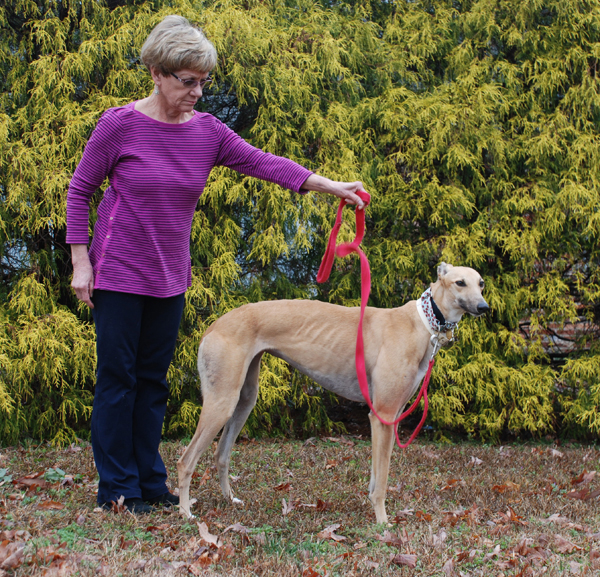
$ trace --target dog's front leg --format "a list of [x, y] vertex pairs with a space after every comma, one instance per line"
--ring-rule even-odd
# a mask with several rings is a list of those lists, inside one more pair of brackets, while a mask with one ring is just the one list
[[369, 488], [369, 497], [374, 507], [377, 523], [387, 523], [388, 519], [385, 508], [385, 499], [386, 495], [390, 461], [394, 438], [393, 431], [393, 427], [389, 425], [383, 425], [373, 413], [369, 413], [369, 418], [371, 423], [372, 439], [372, 465], [371, 478]]

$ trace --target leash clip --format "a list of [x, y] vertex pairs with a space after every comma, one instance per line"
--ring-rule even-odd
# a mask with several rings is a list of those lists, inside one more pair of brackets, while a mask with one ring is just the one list
[[433, 347], [433, 350], [431, 355], [431, 359], [432, 361], [439, 350], [440, 350], [441, 346], [439, 336], [439, 332], [438, 334], [434, 334], [430, 337], [430, 341]]

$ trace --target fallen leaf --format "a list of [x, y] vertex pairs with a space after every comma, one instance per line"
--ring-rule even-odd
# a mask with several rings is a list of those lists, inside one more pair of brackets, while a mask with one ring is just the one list
[[415, 515], [418, 519], [422, 521], [429, 522], [432, 520], [432, 516], [429, 514], [423, 511], [417, 511], [416, 510]]
[[549, 449], [549, 453], [552, 454], [550, 455], [556, 458], [560, 458], [564, 457], [564, 454], [562, 452], [555, 449]]
[[123, 513], [127, 511], [127, 509], [124, 504], [125, 497], [122, 494], [117, 501], [118, 502], [112, 501], [111, 502], [112, 506], [111, 511], [116, 514], [118, 514]]
[[413, 568], [416, 568], [417, 556], [412, 554], [399, 554], [394, 556], [391, 560], [394, 563], [399, 565], [406, 566]]
[[540, 521], [543, 523], [555, 523], [564, 526], [565, 528], [572, 529], [579, 531], [584, 531], [585, 529], [583, 525], [571, 522], [568, 518], [560, 516], [559, 514], [553, 514], [547, 519]]
[[44, 489], [49, 486], [49, 483], [43, 479], [44, 472], [39, 472], [37, 473], [31, 474], [12, 481], [12, 484], [16, 485], [17, 488], [22, 489], [27, 489], [28, 492], [34, 492], [37, 488]]
[[547, 519], [541, 521], [544, 523], [550, 523], [565, 524], [570, 522], [568, 518], [560, 516], [561, 515], [557, 513], [552, 515]]
[[39, 503], [37, 507], [38, 509], [51, 510], [60, 510], [64, 509], [64, 505], [58, 502], [54, 501], [44, 501], [40, 503]]
[[584, 484], [589, 484], [594, 478], [596, 474], [596, 471], [589, 472], [584, 470], [579, 476], [571, 480], [571, 485]]
[[27, 541], [33, 537], [28, 531], [24, 530], [7, 530], [0, 532], [0, 543], [7, 541], [14, 541], [18, 540]]
[[379, 568], [380, 563], [368, 559], [364, 559], [363, 564], [369, 569], [375, 569], [375, 570]]
[[495, 557], [499, 557], [500, 553], [501, 553], [501, 549], [500, 545], [496, 545], [493, 551], [489, 553], [486, 554], [483, 559], [483, 563], [484, 563], [491, 559]]
[[320, 577], [322, 576], [311, 568], [309, 567], [305, 569], [304, 569], [302, 573], [302, 577]]
[[556, 534], [554, 537], [554, 545], [557, 551], [561, 553], [570, 553], [575, 550], [581, 551], [583, 548], [577, 545], [566, 539], [560, 534]]
[[223, 531], [223, 535], [224, 534], [229, 531], [233, 531], [237, 533], [243, 534], [247, 534], [248, 532], [248, 528], [239, 523], [235, 523], [235, 524], [229, 526]]
[[444, 542], [447, 540], [448, 536], [446, 531], [442, 528], [438, 531], [438, 533], [434, 535], [432, 535], [431, 539], [431, 543], [433, 547], [437, 548], [441, 548]]
[[326, 471], [328, 469], [335, 468], [338, 464], [338, 462], [334, 460], [327, 460], [327, 462], [325, 467]]
[[580, 575], [583, 565], [572, 560], [568, 561], [569, 565], [570, 573], [571, 573], [575, 575]]
[[600, 494], [600, 489], [595, 490], [591, 492], [587, 486], [586, 486], [580, 490], [576, 491], [572, 491], [566, 494], [566, 497], [574, 499], [577, 499], [585, 501], [598, 497]]
[[317, 499], [316, 507], [316, 511], [321, 512], [326, 511], [332, 509], [332, 504], [328, 502], [324, 501], [320, 499]]
[[203, 522], [201, 523], [197, 523], [199, 529], [199, 533], [202, 540], [208, 544], [218, 548], [222, 547], [222, 541], [216, 536], [211, 534], [208, 529], [207, 524]]
[[474, 466], [477, 466], [482, 464], [483, 462], [484, 461], [474, 456], [471, 456], [470, 464]]
[[355, 442], [350, 439], [346, 439], [346, 438], [342, 436], [340, 439], [340, 443], [347, 445], [349, 447], [353, 447], [355, 446]]
[[465, 559], [469, 561], [469, 562], [473, 562], [473, 561], [477, 556], [482, 554], [482, 551], [478, 549], [471, 549], [473, 550], [466, 551], [465, 550], [463, 559]]
[[20, 541], [14, 542], [5, 542], [0, 543], [0, 569], [9, 570], [13, 570], [20, 566], [22, 563], [24, 552], [25, 542]]
[[503, 493], [511, 491], [517, 491], [520, 489], [520, 485], [510, 481], [507, 481], [506, 483], [499, 485], [494, 485], [492, 486], [492, 490], [499, 493]]
[[406, 521], [408, 517], [414, 515], [414, 509], [405, 509], [403, 510], [398, 512], [395, 518], [394, 519], [394, 523], [398, 524]]
[[206, 469], [202, 477], [199, 482], [199, 486], [203, 486], [211, 477], [210, 467]]
[[127, 549], [135, 545], [137, 541], [131, 540], [126, 540], [124, 536], [125, 535], [121, 535], [120, 542], [120, 548], [123, 549]]
[[386, 530], [382, 536], [377, 535], [376, 538], [380, 541], [389, 545], [393, 545], [394, 546], [399, 547], [407, 543], [408, 539], [405, 540], [402, 536], [398, 536], [391, 532]]
[[505, 522], [510, 522], [519, 525], [523, 525], [523, 526], [527, 525], [527, 522], [522, 520], [524, 518], [516, 514], [514, 510], [509, 506], [506, 513], [500, 513], [500, 515]]
[[454, 562], [452, 558], [451, 558], [444, 563], [442, 570], [447, 577], [451, 577], [454, 573]]
[[277, 491], [289, 491], [291, 487], [291, 483], [287, 482], [282, 482], [272, 488]]
[[288, 505], [285, 499], [282, 499], [282, 514], [283, 516], [287, 516], [290, 512], [296, 508], [294, 502], [293, 504], [291, 500]]
[[443, 491], [455, 488], [460, 482], [460, 480], [458, 479], [449, 479], [444, 487], [443, 487], [439, 490]]
[[335, 531], [342, 525], [338, 524], [334, 524], [327, 527], [323, 530], [317, 534], [317, 538], [324, 539], [331, 539], [335, 541], [342, 541], [347, 539], [346, 537], [336, 534]]

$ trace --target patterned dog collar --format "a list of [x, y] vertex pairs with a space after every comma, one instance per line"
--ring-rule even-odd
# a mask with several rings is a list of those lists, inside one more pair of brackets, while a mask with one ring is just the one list
[[432, 298], [431, 287], [425, 290], [417, 302], [417, 307], [422, 319], [432, 334], [455, 329], [458, 323], [452, 322], [447, 322]]

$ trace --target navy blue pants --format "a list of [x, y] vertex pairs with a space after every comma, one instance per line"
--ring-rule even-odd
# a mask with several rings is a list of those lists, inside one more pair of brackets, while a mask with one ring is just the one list
[[95, 290], [93, 297], [93, 313], [97, 338], [97, 378], [91, 424], [91, 434], [94, 457], [100, 480], [97, 499], [99, 504], [109, 503], [121, 497], [151, 499], [166, 492], [166, 469], [158, 451], [168, 396], [166, 375], [173, 355], [184, 303], [184, 294], [168, 298], [159, 298], [111, 291]]

